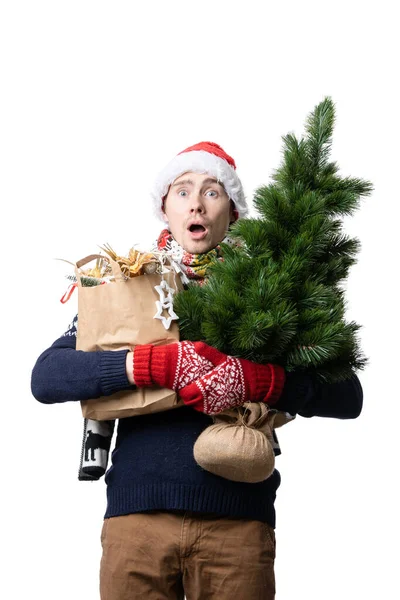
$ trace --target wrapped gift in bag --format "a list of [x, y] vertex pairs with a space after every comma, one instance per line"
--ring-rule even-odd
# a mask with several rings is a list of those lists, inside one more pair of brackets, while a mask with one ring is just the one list
[[194, 446], [194, 456], [197, 463], [206, 470], [214, 474], [233, 481], [255, 483], [263, 481], [271, 475], [274, 469], [275, 462], [273, 430], [293, 419], [289, 414], [270, 409], [265, 403], [253, 403], [249, 402], [238, 408], [226, 410], [214, 416], [214, 424], [209, 426], [200, 434]]
[[[162, 299], [165, 291], [164, 300], [172, 299], [174, 293], [182, 288], [180, 277], [173, 268], [168, 268], [168, 263], [164, 264], [162, 273], [145, 274], [129, 278], [122, 272], [120, 264], [111, 258], [100, 255], [90, 255], [76, 263], [75, 269], [78, 292], [78, 307], [79, 323], [77, 335], [77, 350], [91, 351], [133, 349], [134, 345], [151, 343], [157, 345], [172, 343], [179, 340], [179, 327], [173, 319], [172, 302], [167, 303]], [[88, 419], [101, 420], [109, 420], [171, 409], [181, 404], [175, 392], [162, 388], [153, 388], [125, 390], [112, 395], [81, 402], [83, 416]], [[85, 275], [80, 270], [84, 265], [96, 259], [108, 261], [110, 266], [110, 276], [96, 285], [83, 285]], [[171, 307], [169, 313], [165, 311], [165, 306]]]

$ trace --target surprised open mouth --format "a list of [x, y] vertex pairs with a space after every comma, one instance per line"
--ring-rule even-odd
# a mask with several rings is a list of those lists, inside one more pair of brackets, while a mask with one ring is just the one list
[[207, 230], [203, 225], [199, 224], [191, 224], [188, 229], [191, 235], [192, 239], [202, 239], [206, 236], [207, 232]]

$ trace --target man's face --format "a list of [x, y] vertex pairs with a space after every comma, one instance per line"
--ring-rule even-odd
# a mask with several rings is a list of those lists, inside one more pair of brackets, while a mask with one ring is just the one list
[[216, 179], [208, 174], [202, 174], [187, 172], [176, 179], [170, 187], [164, 205], [164, 219], [168, 222], [170, 231], [175, 240], [188, 252], [194, 254], [204, 253], [218, 245], [224, 238], [230, 224], [234, 219], [230, 200], [223, 187]]

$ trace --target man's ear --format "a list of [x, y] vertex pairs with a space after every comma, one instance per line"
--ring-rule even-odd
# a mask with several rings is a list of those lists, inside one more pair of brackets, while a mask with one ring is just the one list
[[162, 198], [162, 204], [161, 209], [163, 214], [162, 215], [163, 219], [167, 224], [168, 222], [168, 218], [165, 211], [165, 205], [167, 194]]
[[239, 215], [234, 203], [231, 199], [230, 201], [230, 225], [231, 225], [237, 221], [239, 217]]

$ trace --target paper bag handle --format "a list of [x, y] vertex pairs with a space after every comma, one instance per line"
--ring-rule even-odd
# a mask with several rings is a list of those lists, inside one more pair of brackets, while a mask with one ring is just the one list
[[86, 264], [98, 258], [107, 260], [111, 265], [112, 271], [114, 276], [116, 280], [124, 281], [125, 279], [122, 274], [119, 264], [108, 256], [97, 254], [92, 254], [83, 258], [76, 262], [75, 269], [77, 280], [77, 285], [82, 288], [81, 279], [82, 273], [79, 272], [79, 269]]

